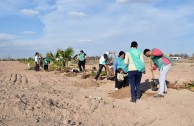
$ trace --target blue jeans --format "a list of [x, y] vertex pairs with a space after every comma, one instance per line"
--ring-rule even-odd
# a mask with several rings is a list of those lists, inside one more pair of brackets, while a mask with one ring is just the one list
[[131, 95], [132, 99], [136, 100], [136, 97], [141, 95], [140, 92], [140, 84], [142, 76], [142, 72], [136, 71], [129, 71], [128, 73], [128, 77], [130, 85], [131, 91]]

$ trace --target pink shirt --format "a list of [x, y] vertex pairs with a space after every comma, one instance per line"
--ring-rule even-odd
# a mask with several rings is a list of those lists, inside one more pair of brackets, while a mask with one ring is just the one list
[[[160, 49], [154, 48], [152, 51], [152, 55], [155, 56], [157, 56], [162, 57], [163, 62], [167, 65], [171, 63], [170, 62], [167, 58], [163, 57], [163, 54], [162, 51], [158, 50]], [[154, 68], [153, 69], [155, 70], [157, 68], [154, 64]]]

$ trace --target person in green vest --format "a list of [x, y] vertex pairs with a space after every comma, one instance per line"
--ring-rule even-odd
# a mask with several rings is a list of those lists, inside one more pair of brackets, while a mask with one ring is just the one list
[[140, 90], [140, 86], [142, 75], [142, 73], [145, 73], [145, 66], [143, 56], [143, 54], [141, 50], [137, 49], [138, 45], [136, 41], [133, 41], [131, 44], [131, 48], [126, 53], [125, 60], [125, 64], [128, 64], [128, 77], [130, 85], [131, 91], [131, 102], [135, 103], [137, 99], [140, 99], [141, 95]]
[[144, 51], [144, 55], [148, 57], [152, 57], [151, 58], [154, 64], [154, 66], [151, 66], [151, 70], [156, 70], [158, 68], [160, 72], [159, 80], [159, 84], [160, 86], [158, 94], [155, 96], [153, 97], [158, 98], [164, 97], [164, 94], [167, 93], [166, 77], [169, 70], [170, 70], [172, 61], [170, 57], [166, 56], [163, 52], [156, 48], [151, 49], [153, 50], [145, 49]]
[[45, 59], [44, 57], [44, 70], [47, 71], [48, 71], [48, 65], [50, 64], [50, 60], [47, 56]]
[[117, 90], [123, 87], [129, 86], [128, 77], [129, 76], [124, 76], [124, 80], [120, 81], [118, 79], [118, 73], [119, 73], [123, 72], [121, 73], [126, 74], [128, 73], [128, 65], [124, 63], [126, 62], [124, 62], [125, 56], [125, 52], [121, 51], [120, 50], [118, 57], [115, 58], [113, 65], [115, 76], [115, 90]]
[[81, 50], [79, 54], [75, 55], [74, 58], [77, 57], [78, 57], [78, 61], [79, 59], [78, 64], [79, 68], [80, 72], [81, 72], [85, 70], [86, 58], [87, 57], [86, 52], [85, 54], [83, 50]]

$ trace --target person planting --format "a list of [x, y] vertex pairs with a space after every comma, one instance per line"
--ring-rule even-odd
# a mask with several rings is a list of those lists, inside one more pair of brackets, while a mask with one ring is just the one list
[[167, 56], [164, 54], [163, 53], [163, 52], [156, 48], [151, 49], [153, 50], [145, 49], [144, 51], [144, 55], [148, 57], [151, 57], [152, 62], [153, 60], [154, 66], [151, 66], [151, 70], [156, 70], [158, 68], [160, 72], [159, 80], [159, 84], [160, 86], [158, 94], [153, 97], [157, 98], [164, 97], [164, 93], [168, 93], [167, 92], [166, 77], [171, 67], [172, 60]]

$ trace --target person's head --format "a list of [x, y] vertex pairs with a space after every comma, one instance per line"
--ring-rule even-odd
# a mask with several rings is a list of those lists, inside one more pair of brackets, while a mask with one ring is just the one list
[[120, 68], [116, 69], [118, 70], [118, 73], [123, 73], [123, 70]]
[[148, 57], [150, 57], [152, 54], [150, 50], [151, 49], [145, 49], [144, 51], [144, 55]]
[[39, 54], [37, 51], [35, 54], [35, 56]]
[[122, 51], [120, 51], [118, 57], [122, 58], [123, 60], [125, 57], [125, 53]]
[[81, 49], [80, 53], [84, 53], [83, 49], [82, 51]]
[[131, 48], [137, 48], [138, 45], [136, 41], [132, 41], [131, 46]]

